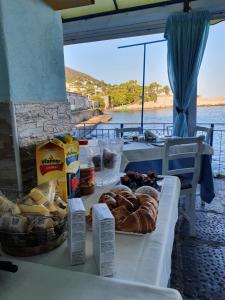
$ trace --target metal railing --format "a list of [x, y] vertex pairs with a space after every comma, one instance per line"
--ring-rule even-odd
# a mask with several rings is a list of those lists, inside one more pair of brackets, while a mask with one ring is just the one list
[[[85, 123], [78, 127], [74, 128], [74, 135], [78, 138], [98, 138], [102, 139], [107, 138], [114, 138], [117, 136], [116, 129], [120, 129], [121, 135], [123, 135], [123, 129], [128, 128], [137, 128], [141, 125], [138, 123], [102, 123], [97, 125], [90, 123]], [[198, 125], [205, 127], [212, 128], [212, 131], [210, 139], [210, 144], [214, 149], [214, 153], [212, 159], [212, 163], [213, 171], [215, 175], [225, 175], [225, 123], [213, 123], [215, 124], [207, 123], [198, 123]], [[173, 124], [171, 123], [157, 123], [144, 123], [144, 131], [150, 130], [160, 136], [169, 136], [172, 134]], [[124, 133], [125, 136], [133, 133]]]

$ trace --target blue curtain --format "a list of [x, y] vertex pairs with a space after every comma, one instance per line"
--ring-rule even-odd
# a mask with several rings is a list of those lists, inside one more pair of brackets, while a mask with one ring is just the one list
[[209, 30], [209, 26], [210, 14], [204, 10], [199, 12], [179, 13], [170, 16], [167, 21], [165, 36], [168, 42], [168, 74], [171, 87], [174, 97], [174, 101], [177, 113], [174, 125], [174, 130], [173, 134], [176, 136], [184, 137], [188, 136], [188, 126], [187, 122], [188, 116], [188, 109], [197, 87], [197, 79], [207, 41]]

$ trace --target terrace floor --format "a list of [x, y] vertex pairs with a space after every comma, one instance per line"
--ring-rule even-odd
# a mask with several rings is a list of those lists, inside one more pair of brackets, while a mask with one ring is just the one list
[[215, 190], [216, 196], [211, 204], [206, 204], [204, 208], [201, 207], [200, 198], [197, 196], [197, 205], [196, 209], [197, 221], [196, 227], [197, 231], [197, 235], [194, 239], [187, 236], [187, 223], [183, 221], [179, 230], [176, 231], [172, 260], [172, 264], [171, 287], [179, 290], [183, 296], [185, 300], [189, 299], [218, 300], [225, 300], [225, 179], [215, 179]]

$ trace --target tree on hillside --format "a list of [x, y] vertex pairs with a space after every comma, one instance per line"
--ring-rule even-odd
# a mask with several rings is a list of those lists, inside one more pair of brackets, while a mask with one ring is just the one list
[[163, 87], [163, 92], [164, 90], [165, 95], [169, 96], [171, 91], [169, 86], [167, 85]]
[[148, 93], [150, 94], [152, 93], [157, 95], [161, 93], [162, 89], [162, 86], [156, 82], [153, 82], [149, 84], [148, 89]]
[[131, 104], [139, 101], [141, 93], [141, 87], [138, 85], [136, 80], [130, 80], [129, 82], [123, 83], [119, 85], [114, 85], [114, 86], [110, 88], [110, 95], [112, 100], [112, 104], [115, 106], [119, 106], [125, 104]]

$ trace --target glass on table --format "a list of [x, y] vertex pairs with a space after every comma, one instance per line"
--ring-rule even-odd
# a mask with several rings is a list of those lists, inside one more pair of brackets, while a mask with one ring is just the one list
[[95, 166], [95, 180], [96, 186], [104, 186], [118, 181], [120, 177], [120, 169], [122, 153], [123, 145], [123, 139], [107, 139], [105, 140], [99, 140], [97, 144], [90, 146], [90, 150], [92, 154], [92, 159]]

